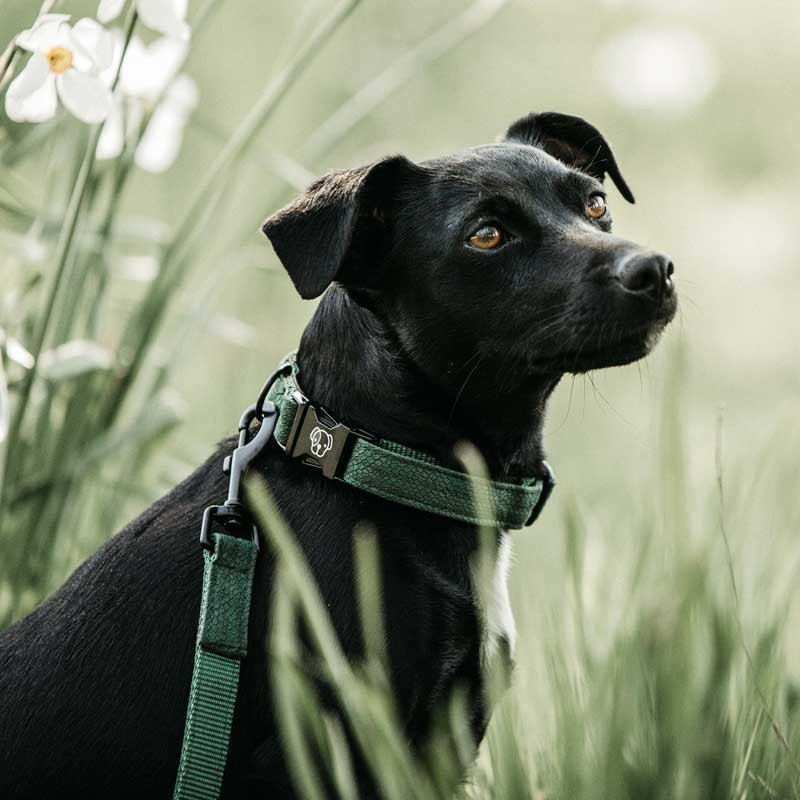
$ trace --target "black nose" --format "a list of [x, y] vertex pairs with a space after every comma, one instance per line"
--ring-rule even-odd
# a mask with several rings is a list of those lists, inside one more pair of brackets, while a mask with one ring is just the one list
[[673, 263], [664, 255], [653, 253], [643, 253], [627, 257], [617, 272], [617, 278], [626, 291], [658, 304], [674, 292], [674, 285], [671, 277], [674, 271]]

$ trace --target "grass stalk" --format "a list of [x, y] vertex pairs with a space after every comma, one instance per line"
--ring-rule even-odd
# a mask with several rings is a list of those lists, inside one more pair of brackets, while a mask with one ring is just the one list
[[16, 45], [13, 39], [7, 46], [0, 56], [0, 91], [2, 91], [11, 79], [17, 56], [19, 55], [20, 49]]
[[418, 44], [398, 58], [349, 98], [311, 134], [302, 148], [300, 160], [309, 163], [314, 163], [332, 149], [361, 121], [409, 81], [420, 74], [425, 68], [448, 53], [491, 21], [507, 4], [509, 0], [477, 0], [459, 15], [451, 19]]
[[[478, 0], [463, 13], [448, 21], [417, 46], [404, 53], [354, 94], [316, 128], [303, 145], [298, 160], [302, 170], [310, 172], [311, 178], [305, 181], [304, 189], [315, 176], [307, 167], [315, 164], [343, 140], [346, 134], [428, 65], [441, 58], [483, 27], [507, 4], [509, 0]], [[228, 238], [225, 250], [238, 246], [243, 239], [249, 238], [256, 227], [256, 221], [247, 220]], [[277, 208], [288, 197], [285, 186], [281, 187], [266, 198], [263, 207], [269, 209]], [[289, 181], [285, 181], [294, 192], [299, 188]]]
[[[723, 472], [722, 439], [723, 419], [721, 413], [717, 419], [715, 457], [715, 463], [719, 508], [719, 529], [725, 549], [727, 571], [734, 603], [733, 612], [740, 641], [746, 660], [755, 691], [762, 709], [774, 733], [798, 775], [800, 777], [800, 763], [775, 715], [772, 710], [760, 681], [751, 650], [747, 642], [741, 616], [741, 608], [732, 552], [728, 534], [725, 513], [725, 498]], [[795, 786], [795, 798], [800, 796]]]
[[260, 523], [259, 529], [264, 533], [296, 595], [312, 641], [324, 668], [331, 687], [338, 695], [356, 741], [376, 779], [380, 784], [386, 760], [390, 761], [395, 778], [404, 789], [397, 797], [426, 800], [435, 796], [431, 783], [427, 775], [413, 759], [401, 727], [383, 687], [377, 688], [358, 677], [344, 653], [332, 625], [323, 599], [294, 537], [284, 522], [263, 482], [251, 477], [246, 484], [247, 496]]
[[[95, 161], [97, 145], [104, 125], [99, 123], [90, 130], [82, 162], [74, 183], [65, 214], [64, 223], [56, 246], [54, 276], [45, 302], [44, 309], [36, 324], [31, 350], [34, 360], [32, 367], [27, 371], [21, 387], [19, 397], [9, 429], [2, 485], [0, 483], [0, 531], [4, 514], [11, 469], [16, 466], [15, 457], [22, 433], [22, 428], [30, 399], [32, 388], [38, 372], [39, 360], [46, 339], [66, 268], [72, 254], [74, 236]], [[126, 25], [122, 55], [111, 87], [113, 92], [119, 79], [120, 69], [137, 21], [137, 15], [134, 9], [130, 14]]]

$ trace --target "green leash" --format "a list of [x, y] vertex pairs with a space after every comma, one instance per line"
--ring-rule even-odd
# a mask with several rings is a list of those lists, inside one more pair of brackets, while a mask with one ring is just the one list
[[254, 542], [214, 533], [214, 552], [205, 551], [202, 597], [196, 649], [182, 750], [174, 794], [175, 800], [201, 800], [218, 797], [222, 783], [238, 687], [240, 666], [247, 650], [249, 612], [257, 549]]
[[[201, 526], [200, 542], [204, 549], [203, 585], [194, 663], [182, 747], [173, 800], [213, 800], [219, 797], [226, 764], [231, 730], [237, 695], [241, 663], [246, 655], [253, 579], [258, 551], [258, 532], [240, 498], [241, 480], [247, 468], [272, 438], [277, 413], [272, 403], [259, 403], [248, 408], [240, 419], [238, 448], [225, 461], [223, 469], [229, 476], [228, 497], [223, 505], [206, 507]], [[257, 416], [261, 423], [256, 435], [248, 441], [249, 427]]]
[[[451, 469], [429, 454], [343, 426], [304, 396], [297, 381], [299, 369], [292, 353], [269, 379], [256, 403], [246, 410], [239, 423], [239, 445], [225, 462], [224, 470], [230, 477], [228, 497], [224, 505], [208, 507], [204, 512], [200, 540], [205, 549], [202, 596], [192, 679], [174, 800], [212, 800], [219, 797], [225, 769], [242, 661], [247, 654], [248, 628], [254, 571], [258, 552], [258, 531], [240, 500], [241, 480], [248, 466], [273, 438], [289, 456], [321, 469], [322, 475], [394, 502], [475, 525], [514, 529], [529, 525], [537, 518], [555, 483], [550, 467], [544, 461], [545, 477], [493, 482]], [[481, 513], [476, 506], [475, 497], [490, 497], [492, 514]], [[248, 441], [250, 425], [255, 418], [261, 422], [256, 435]]]

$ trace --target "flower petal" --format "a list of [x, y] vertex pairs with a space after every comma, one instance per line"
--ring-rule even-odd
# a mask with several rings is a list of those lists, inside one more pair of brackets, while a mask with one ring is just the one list
[[112, 93], [99, 76], [80, 72], [74, 69], [70, 69], [57, 78], [58, 93], [62, 101], [69, 111], [79, 119], [89, 124], [95, 124], [104, 120], [110, 112], [112, 103]]
[[28, 51], [44, 51], [58, 43], [61, 26], [68, 22], [70, 15], [60, 14], [48, 14], [40, 16], [31, 28], [20, 33], [15, 39], [16, 45]]
[[127, 94], [154, 103], [160, 98], [186, 58], [189, 46], [185, 42], [167, 37], [161, 37], [148, 46], [132, 51], [130, 59], [126, 54], [121, 77], [123, 91]]
[[142, 21], [147, 27], [169, 36], [187, 41], [190, 36], [190, 27], [185, 23], [186, 9], [186, 3], [181, 0], [137, 0], [137, 10]]
[[101, 23], [106, 24], [119, 16], [124, 6], [125, 0], [100, 0], [98, 7], [96, 16]]
[[[112, 44], [112, 56], [111, 63], [104, 69], [100, 71], [100, 75], [104, 82], [109, 86], [113, 83], [122, 55], [124, 44], [122, 32], [119, 29], [115, 28], [109, 31]], [[129, 48], [137, 38], [134, 33], [129, 44]]]
[[108, 369], [112, 362], [112, 352], [106, 348], [90, 340], [83, 340], [79, 339], [66, 342], [52, 349], [42, 352], [39, 361], [40, 372], [45, 379], [55, 382], [69, 380], [92, 371]]
[[151, 62], [151, 68], [158, 69], [169, 75], [169, 79], [164, 82], [169, 83], [183, 64], [188, 54], [188, 43], [167, 37], [160, 37], [151, 43], [148, 49], [148, 55]]
[[157, 106], [137, 148], [135, 155], [135, 163], [142, 169], [149, 172], [158, 173], [165, 171], [173, 164], [180, 150], [185, 126], [198, 101], [198, 90], [195, 81], [186, 74], [180, 74], [168, 89], [163, 99]]
[[133, 140], [139, 138], [140, 133], [146, 112], [141, 102], [131, 99], [127, 105], [126, 112], [125, 136], [126, 140]]
[[8, 337], [5, 342], [5, 348], [6, 354], [10, 360], [27, 370], [32, 368], [35, 362], [33, 355], [16, 339]]
[[50, 72], [48, 63], [45, 57], [38, 53], [33, 53], [26, 66], [10, 85], [6, 94], [5, 108], [9, 118], [18, 122], [41, 122], [53, 117], [57, 108], [57, 102], [54, 77]]
[[73, 47], [83, 53], [92, 62], [92, 66], [98, 71], [106, 70], [112, 65], [114, 56], [114, 37], [95, 21], [89, 18], [82, 18], [72, 27], [71, 36]]
[[170, 107], [188, 117], [198, 104], [199, 96], [199, 91], [196, 82], [187, 73], [181, 73], [173, 82], [170, 86], [165, 96], [164, 101]]
[[117, 157], [121, 154], [124, 147], [124, 112], [121, 100], [115, 97], [109, 114], [103, 127], [96, 150], [96, 159], [101, 160], [112, 159]]
[[184, 128], [187, 120], [185, 115], [171, 108], [166, 103], [161, 103], [154, 112], [138, 146], [135, 155], [135, 163], [143, 170], [154, 173], [161, 173], [168, 169], [174, 162], [177, 157], [182, 141]]

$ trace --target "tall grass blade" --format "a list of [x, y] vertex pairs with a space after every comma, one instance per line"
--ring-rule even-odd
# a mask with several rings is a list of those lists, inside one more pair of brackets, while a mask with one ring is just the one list
[[[9, 465], [16, 465], [17, 451], [22, 433], [22, 428], [39, 365], [39, 359], [45, 342], [67, 264], [71, 255], [74, 236], [95, 160], [97, 145], [104, 124], [99, 124], [90, 130], [81, 165], [73, 186], [54, 256], [54, 275], [42, 313], [37, 322], [30, 350], [34, 358], [33, 366], [25, 373], [14, 415], [10, 424], [2, 483], [0, 487], [0, 531], [4, 514], [10, 476]], [[133, 33], [137, 19], [136, 12], [132, 10], [126, 26], [122, 54], [112, 85], [112, 92], [119, 79], [120, 67]]]

